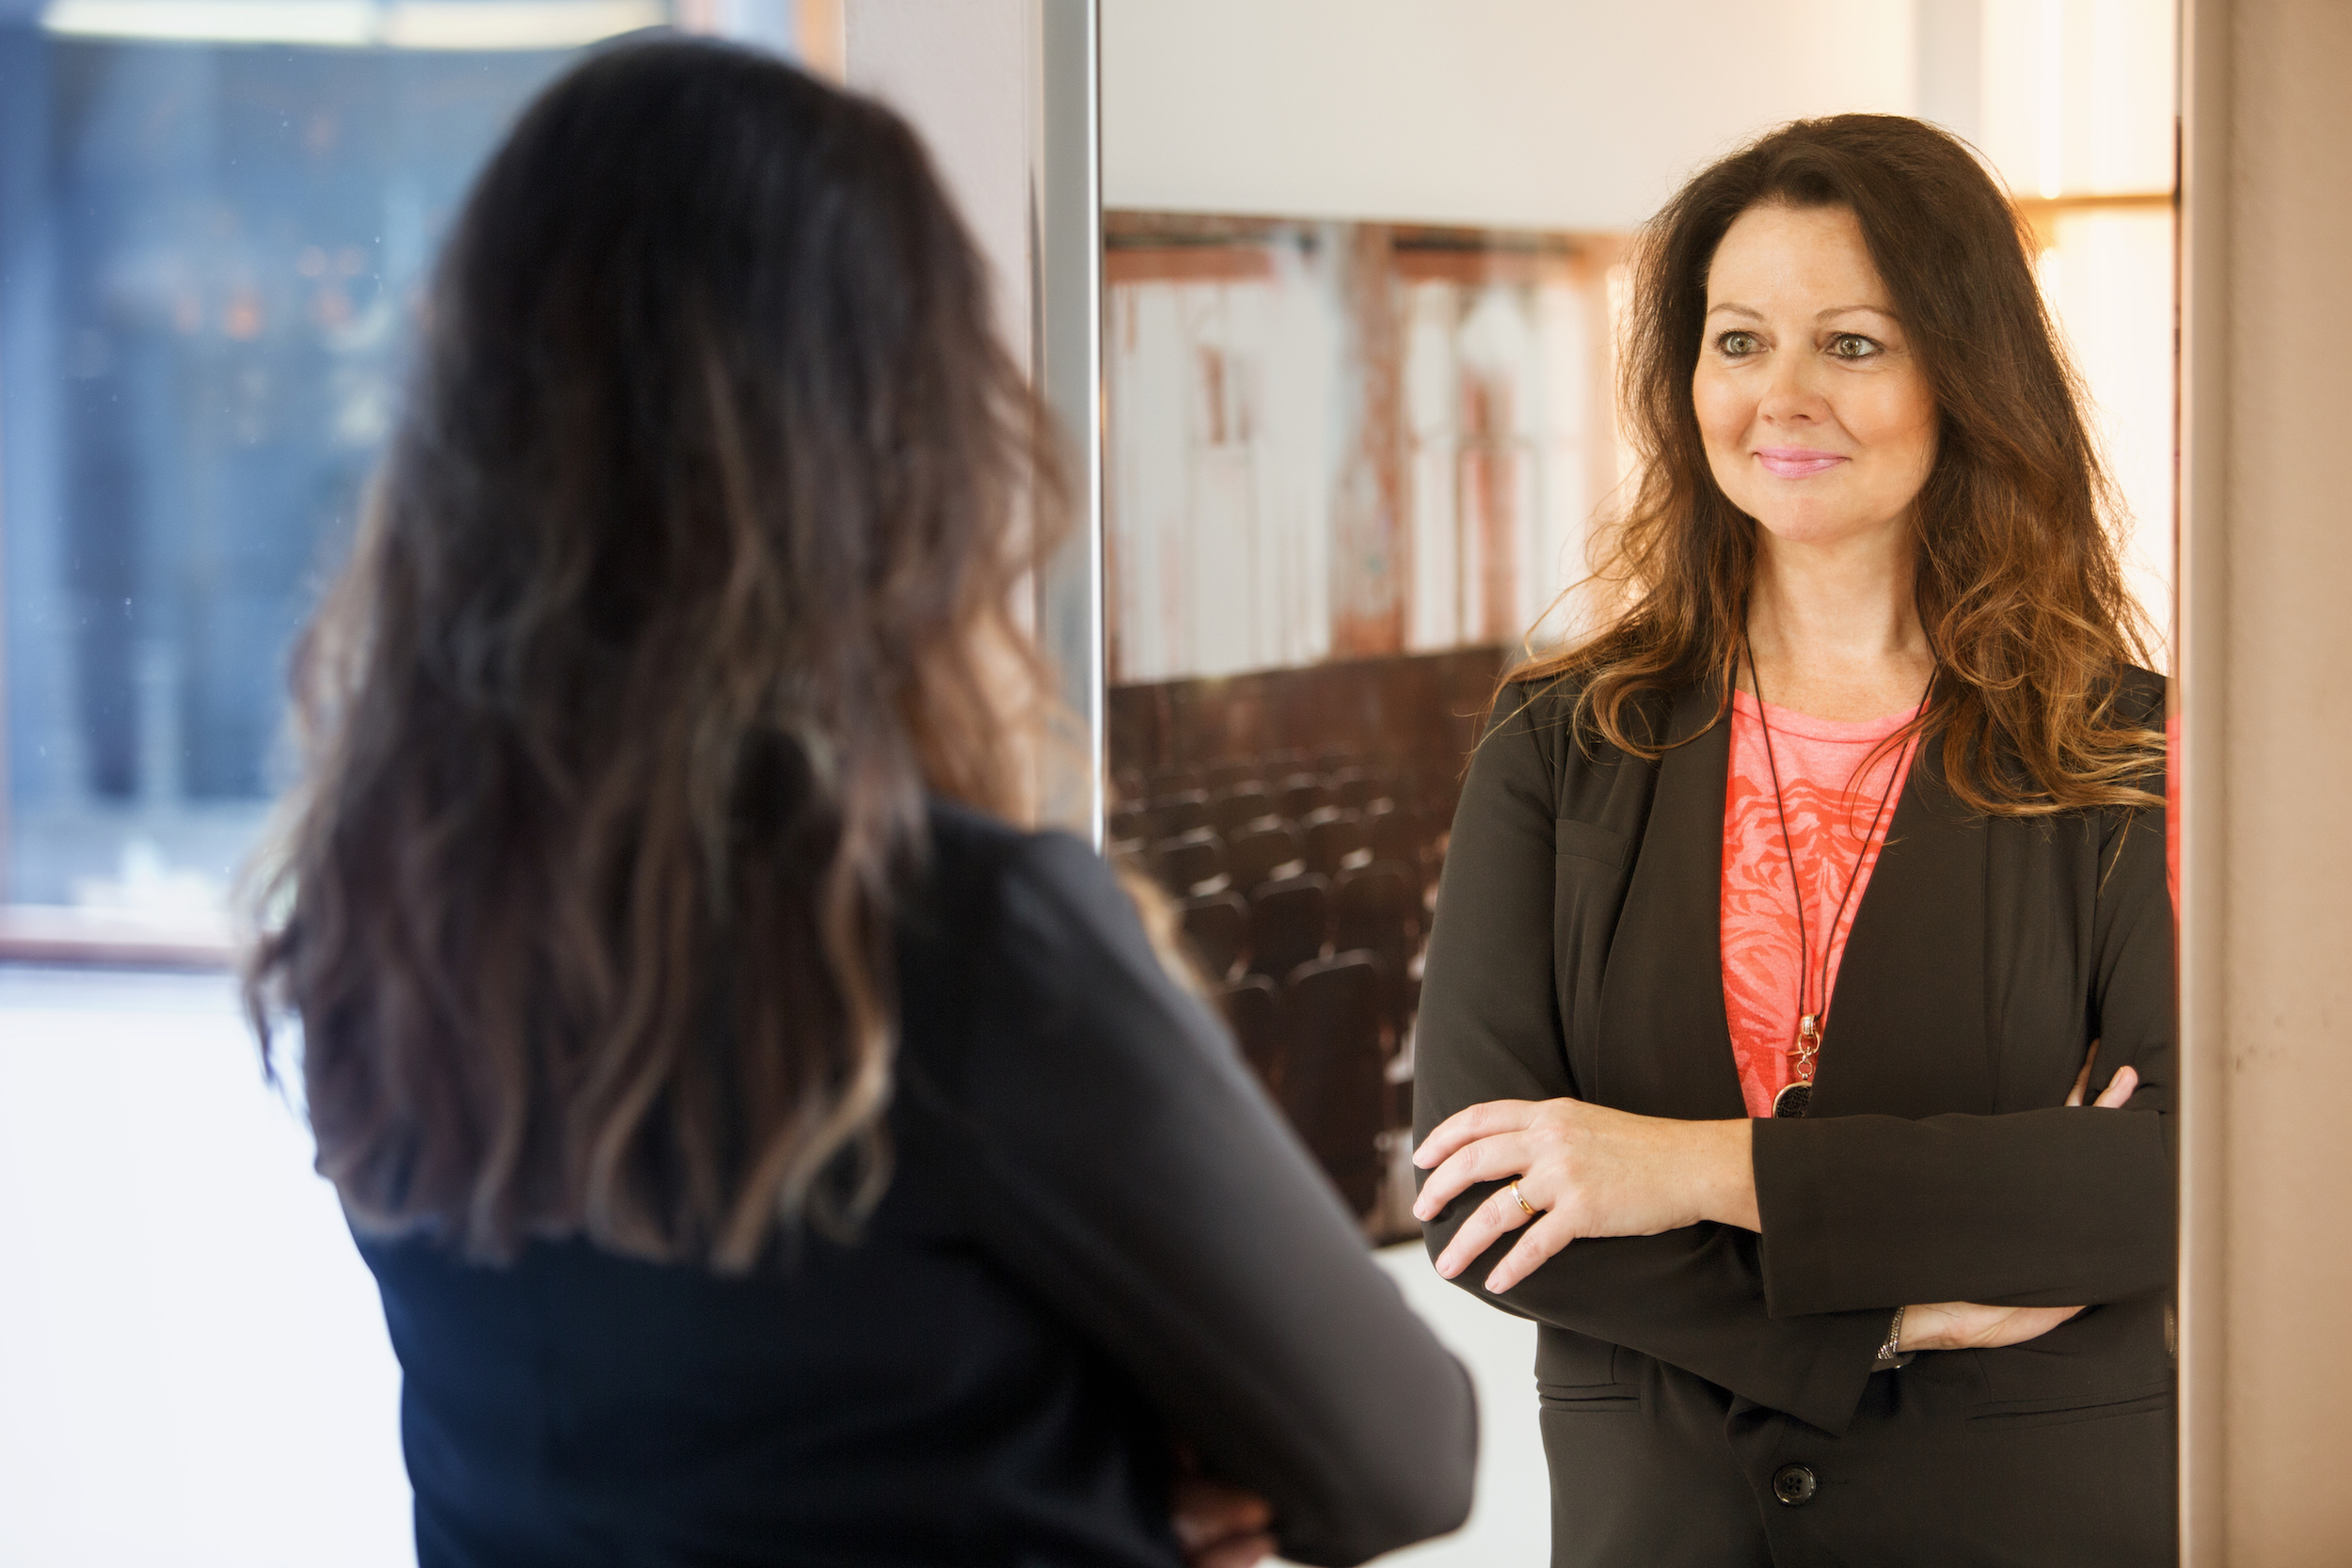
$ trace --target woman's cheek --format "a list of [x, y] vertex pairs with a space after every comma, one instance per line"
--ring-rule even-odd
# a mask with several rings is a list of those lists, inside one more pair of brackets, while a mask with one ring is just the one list
[[1736, 389], [1722, 385], [1702, 369], [1693, 378], [1693, 408], [1709, 465], [1719, 484], [1739, 504], [1746, 475], [1740, 454], [1748, 423], [1748, 412]]
[[1938, 426], [1932, 401], [1914, 377], [1904, 377], [1865, 400], [1847, 425], [1862, 444], [1895, 461], [1889, 466], [1915, 472], [1922, 483], [1934, 461]]
[[1737, 444], [1747, 424], [1747, 414], [1740, 392], [1704, 366], [1694, 374], [1692, 387], [1694, 414], [1711, 458], [1724, 449]]

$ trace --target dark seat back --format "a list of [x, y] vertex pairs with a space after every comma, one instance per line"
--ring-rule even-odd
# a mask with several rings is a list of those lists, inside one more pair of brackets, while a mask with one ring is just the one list
[[1301, 772], [1290, 775], [1282, 780], [1278, 787], [1278, 810], [1286, 819], [1300, 820], [1317, 809], [1331, 804], [1328, 786], [1320, 775]]
[[1248, 944], [1248, 907], [1245, 899], [1229, 890], [1186, 897], [1179, 905], [1184, 927], [1204, 975], [1212, 982], [1221, 982], [1232, 975], [1245, 956]]
[[1272, 977], [1288, 974], [1294, 967], [1321, 958], [1327, 935], [1328, 883], [1326, 878], [1311, 873], [1263, 884], [1250, 897], [1250, 964], [1252, 972]]
[[1418, 880], [1410, 869], [1392, 861], [1376, 861], [1360, 869], [1345, 872], [1334, 883], [1331, 895], [1332, 930], [1335, 950], [1366, 949], [1377, 955], [1399, 975], [1420, 930]]
[[1355, 1213], [1369, 1212], [1377, 1196], [1380, 1169], [1377, 1141], [1384, 1112], [1384, 1060], [1380, 1043], [1379, 984], [1376, 962], [1366, 953], [1343, 953], [1294, 969], [1282, 987], [1277, 1029], [1284, 1053], [1280, 1100], [1295, 1125]]
[[1408, 971], [1421, 936], [1421, 884], [1415, 872], [1396, 863], [1382, 861], [1344, 874], [1335, 881], [1331, 896], [1333, 950], [1373, 954], [1380, 965], [1380, 1011], [1394, 1039], [1402, 1039], [1414, 996]]
[[1225, 873], [1223, 840], [1211, 829], [1200, 828], [1157, 842], [1151, 850], [1162, 884], [1182, 898], [1200, 884]]
[[1276, 804], [1270, 793], [1262, 783], [1252, 780], [1215, 791], [1210, 798], [1211, 823], [1230, 839], [1248, 824], [1261, 817], [1275, 814]]
[[1188, 789], [1156, 797], [1151, 800], [1149, 808], [1162, 834], [1170, 836], [1213, 825], [1208, 793], [1198, 789]]
[[1265, 816], [1245, 825], [1228, 839], [1226, 865], [1236, 888], [1247, 892], [1275, 879], [1302, 858], [1299, 831], [1279, 817]]
[[1311, 814], [1301, 824], [1304, 840], [1304, 856], [1308, 868], [1331, 878], [1339, 875], [1345, 858], [1366, 847], [1363, 825], [1359, 815], [1351, 808], [1328, 806]]
[[1250, 975], [1223, 988], [1216, 1000], [1247, 1060], [1279, 1103], [1283, 1067], [1279, 1021], [1279, 991], [1274, 982], [1262, 975]]
[[1391, 800], [1375, 803], [1365, 811], [1363, 818], [1369, 845], [1375, 850], [1375, 858], [1412, 863], [1420, 859], [1423, 830], [1417, 814], [1410, 805]]

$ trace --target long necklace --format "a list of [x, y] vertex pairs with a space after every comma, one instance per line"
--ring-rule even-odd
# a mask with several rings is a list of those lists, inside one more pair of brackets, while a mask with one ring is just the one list
[[[1756, 691], [1759, 720], [1772, 782], [1775, 804], [1797, 915], [1800, 942], [1798, 1027], [1792, 1051], [1796, 1079], [1782, 1088], [1773, 1100], [1772, 1116], [1776, 1118], [1800, 1118], [1807, 1113], [1829, 1002], [1828, 975], [1836, 934], [1891, 799], [1896, 780], [1903, 775], [1903, 763], [1916, 736], [1907, 738], [1893, 767], [1825, 936], [1820, 967], [1818, 1008], [1810, 1006], [1811, 952], [1805, 921], [1805, 899], [1793, 851], [1760, 676], [1743, 628], [1742, 648]], [[1932, 672], [1914, 719], [1925, 709], [1931, 695], [1936, 673]]]

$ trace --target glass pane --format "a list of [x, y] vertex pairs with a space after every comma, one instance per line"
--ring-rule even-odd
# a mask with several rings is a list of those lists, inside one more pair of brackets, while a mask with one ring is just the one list
[[[286, 771], [280, 731], [290, 638], [349, 540], [369, 472], [390, 425], [425, 271], [474, 171], [516, 110], [581, 42], [667, 19], [656, 0], [485, 0], [390, 6], [339, 0], [58, 0], [39, 19], [0, 24], [0, 567], [5, 567], [5, 836], [0, 838], [0, 902], [213, 917]], [[730, 7], [731, 18], [787, 40], [792, 6]]]

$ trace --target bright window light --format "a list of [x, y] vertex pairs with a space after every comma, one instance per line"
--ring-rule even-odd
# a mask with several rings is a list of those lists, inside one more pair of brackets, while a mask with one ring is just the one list
[[56, 35], [227, 43], [277, 43], [333, 47], [386, 46], [425, 50], [553, 50], [580, 46], [604, 38], [662, 24], [669, 19], [660, 0], [402, 0], [388, 5], [377, 0], [53, 0], [42, 14], [42, 27]]
[[446, 50], [560, 49], [586, 45], [597, 40], [663, 24], [667, 19], [662, 6], [649, 0], [415, 0], [385, 8], [381, 41], [396, 47]]
[[42, 14], [42, 24], [48, 31], [65, 35], [181, 41], [260, 43], [267, 42], [355, 47], [373, 43], [377, 7], [366, 0], [55, 0]]
[[2066, 83], [2064, 40], [2066, 15], [2063, 0], [2042, 0], [2039, 41], [2040, 90], [2038, 106], [2038, 192], [2043, 198], [2057, 198], [2065, 191], [2064, 136]]

